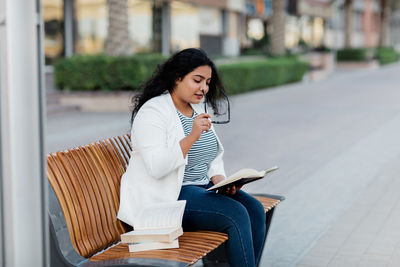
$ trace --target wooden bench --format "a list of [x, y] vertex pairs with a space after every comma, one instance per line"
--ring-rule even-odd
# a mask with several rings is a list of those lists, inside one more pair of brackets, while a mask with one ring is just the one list
[[[223, 250], [219, 249], [209, 254], [227, 240], [228, 236], [222, 233], [207, 231], [185, 232], [179, 239], [180, 249], [156, 250], [143, 252], [129, 253], [127, 245], [119, 242], [121, 234], [131, 230], [129, 226], [120, 221], [116, 217], [119, 205], [119, 197], [120, 179], [126, 168], [132, 150], [129, 135], [123, 135], [84, 146], [47, 155], [47, 175], [49, 182], [49, 206], [51, 250], [51, 266], [125, 266], [129, 265], [140, 266], [186, 266], [191, 265], [201, 259], [205, 262], [221, 261], [221, 255], [224, 255]], [[267, 233], [275, 207], [283, 198], [278, 196], [261, 196], [256, 196], [264, 206], [267, 218]], [[207, 260], [203, 259], [208, 253]]]

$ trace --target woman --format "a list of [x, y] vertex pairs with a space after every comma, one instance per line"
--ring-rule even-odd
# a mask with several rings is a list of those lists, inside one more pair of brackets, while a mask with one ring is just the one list
[[202, 50], [192, 48], [178, 52], [157, 69], [153, 76], [143, 87], [143, 93], [134, 98], [135, 107], [132, 113], [132, 127], [131, 136], [133, 147], [133, 153], [126, 171], [121, 180], [121, 194], [118, 218], [127, 223], [133, 225], [133, 219], [142, 205], [166, 201], [187, 200], [182, 225], [185, 230], [210, 230], [228, 233], [229, 239], [226, 244], [228, 259], [231, 266], [255, 266], [261, 255], [265, 233], [265, 212], [259, 201], [234, 186], [227, 188], [224, 192], [206, 191], [211, 186], [226, 178], [222, 159], [223, 147], [215, 132], [209, 115], [205, 113], [201, 100], [206, 101], [217, 113], [219, 97], [223, 89], [214, 64]]

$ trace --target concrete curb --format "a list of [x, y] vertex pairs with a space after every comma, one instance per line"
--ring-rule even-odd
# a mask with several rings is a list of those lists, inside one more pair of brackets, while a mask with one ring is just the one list
[[336, 64], [337, 69], [342, 70], [347, 70], [366, 69], [378, 69], [380, 66], [378, 61], [376, 60], [372, 60], [370, 61], [364, 61], [366, 62], [360, 61], [347, 61], [349, 62], [343, 61], [338, 61]]
[[74, 93], [69, 92], [67, 93], [57, 93], [58, 102], [61, 107], [67, 107], [71, 106], [76, 107], [81, 111], [88, 112], [129, 112], [131, 105], [131, 99], [134, 94], [133, 92], [72, 92]]

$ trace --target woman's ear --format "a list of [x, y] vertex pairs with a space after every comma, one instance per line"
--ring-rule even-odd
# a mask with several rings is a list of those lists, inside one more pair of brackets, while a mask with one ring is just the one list
[[175, 88], [180, 82], [181, 84], [182, 78], [178, 78], [175, 80], [174, 87]]

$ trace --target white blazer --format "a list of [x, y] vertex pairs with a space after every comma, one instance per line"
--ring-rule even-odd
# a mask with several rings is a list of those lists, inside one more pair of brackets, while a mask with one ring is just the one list
[[[170, 94], [168, 92], [148, 100], [140, 109], [137, 114], [132, 125], [131, 136], [132, 146], [133, 151], [126, 171], [121, 178], [120, 195], [120, 204], [117, 218], [130, 225], [134, 226], [134, 220], [141, 208], [148, 205], [157, 203], [177, 200], [181, 189], [187, 157], [184, 158], [179, 142], [185, 137], [182, 125], [177, 113]], [[210, 178], [216, 175], [222, 175], [226, 177], [222, 158], [223, 152], [223, 146], [215, 133], [218, 144], [218, 150], [216, 158], [210, 164], [208, 175]], [[204, 113], [204, 109], [201, 104], [193, 104], [192, 107], [199, 114]], [[210, 128], [215, 132], [213, 126]]]

